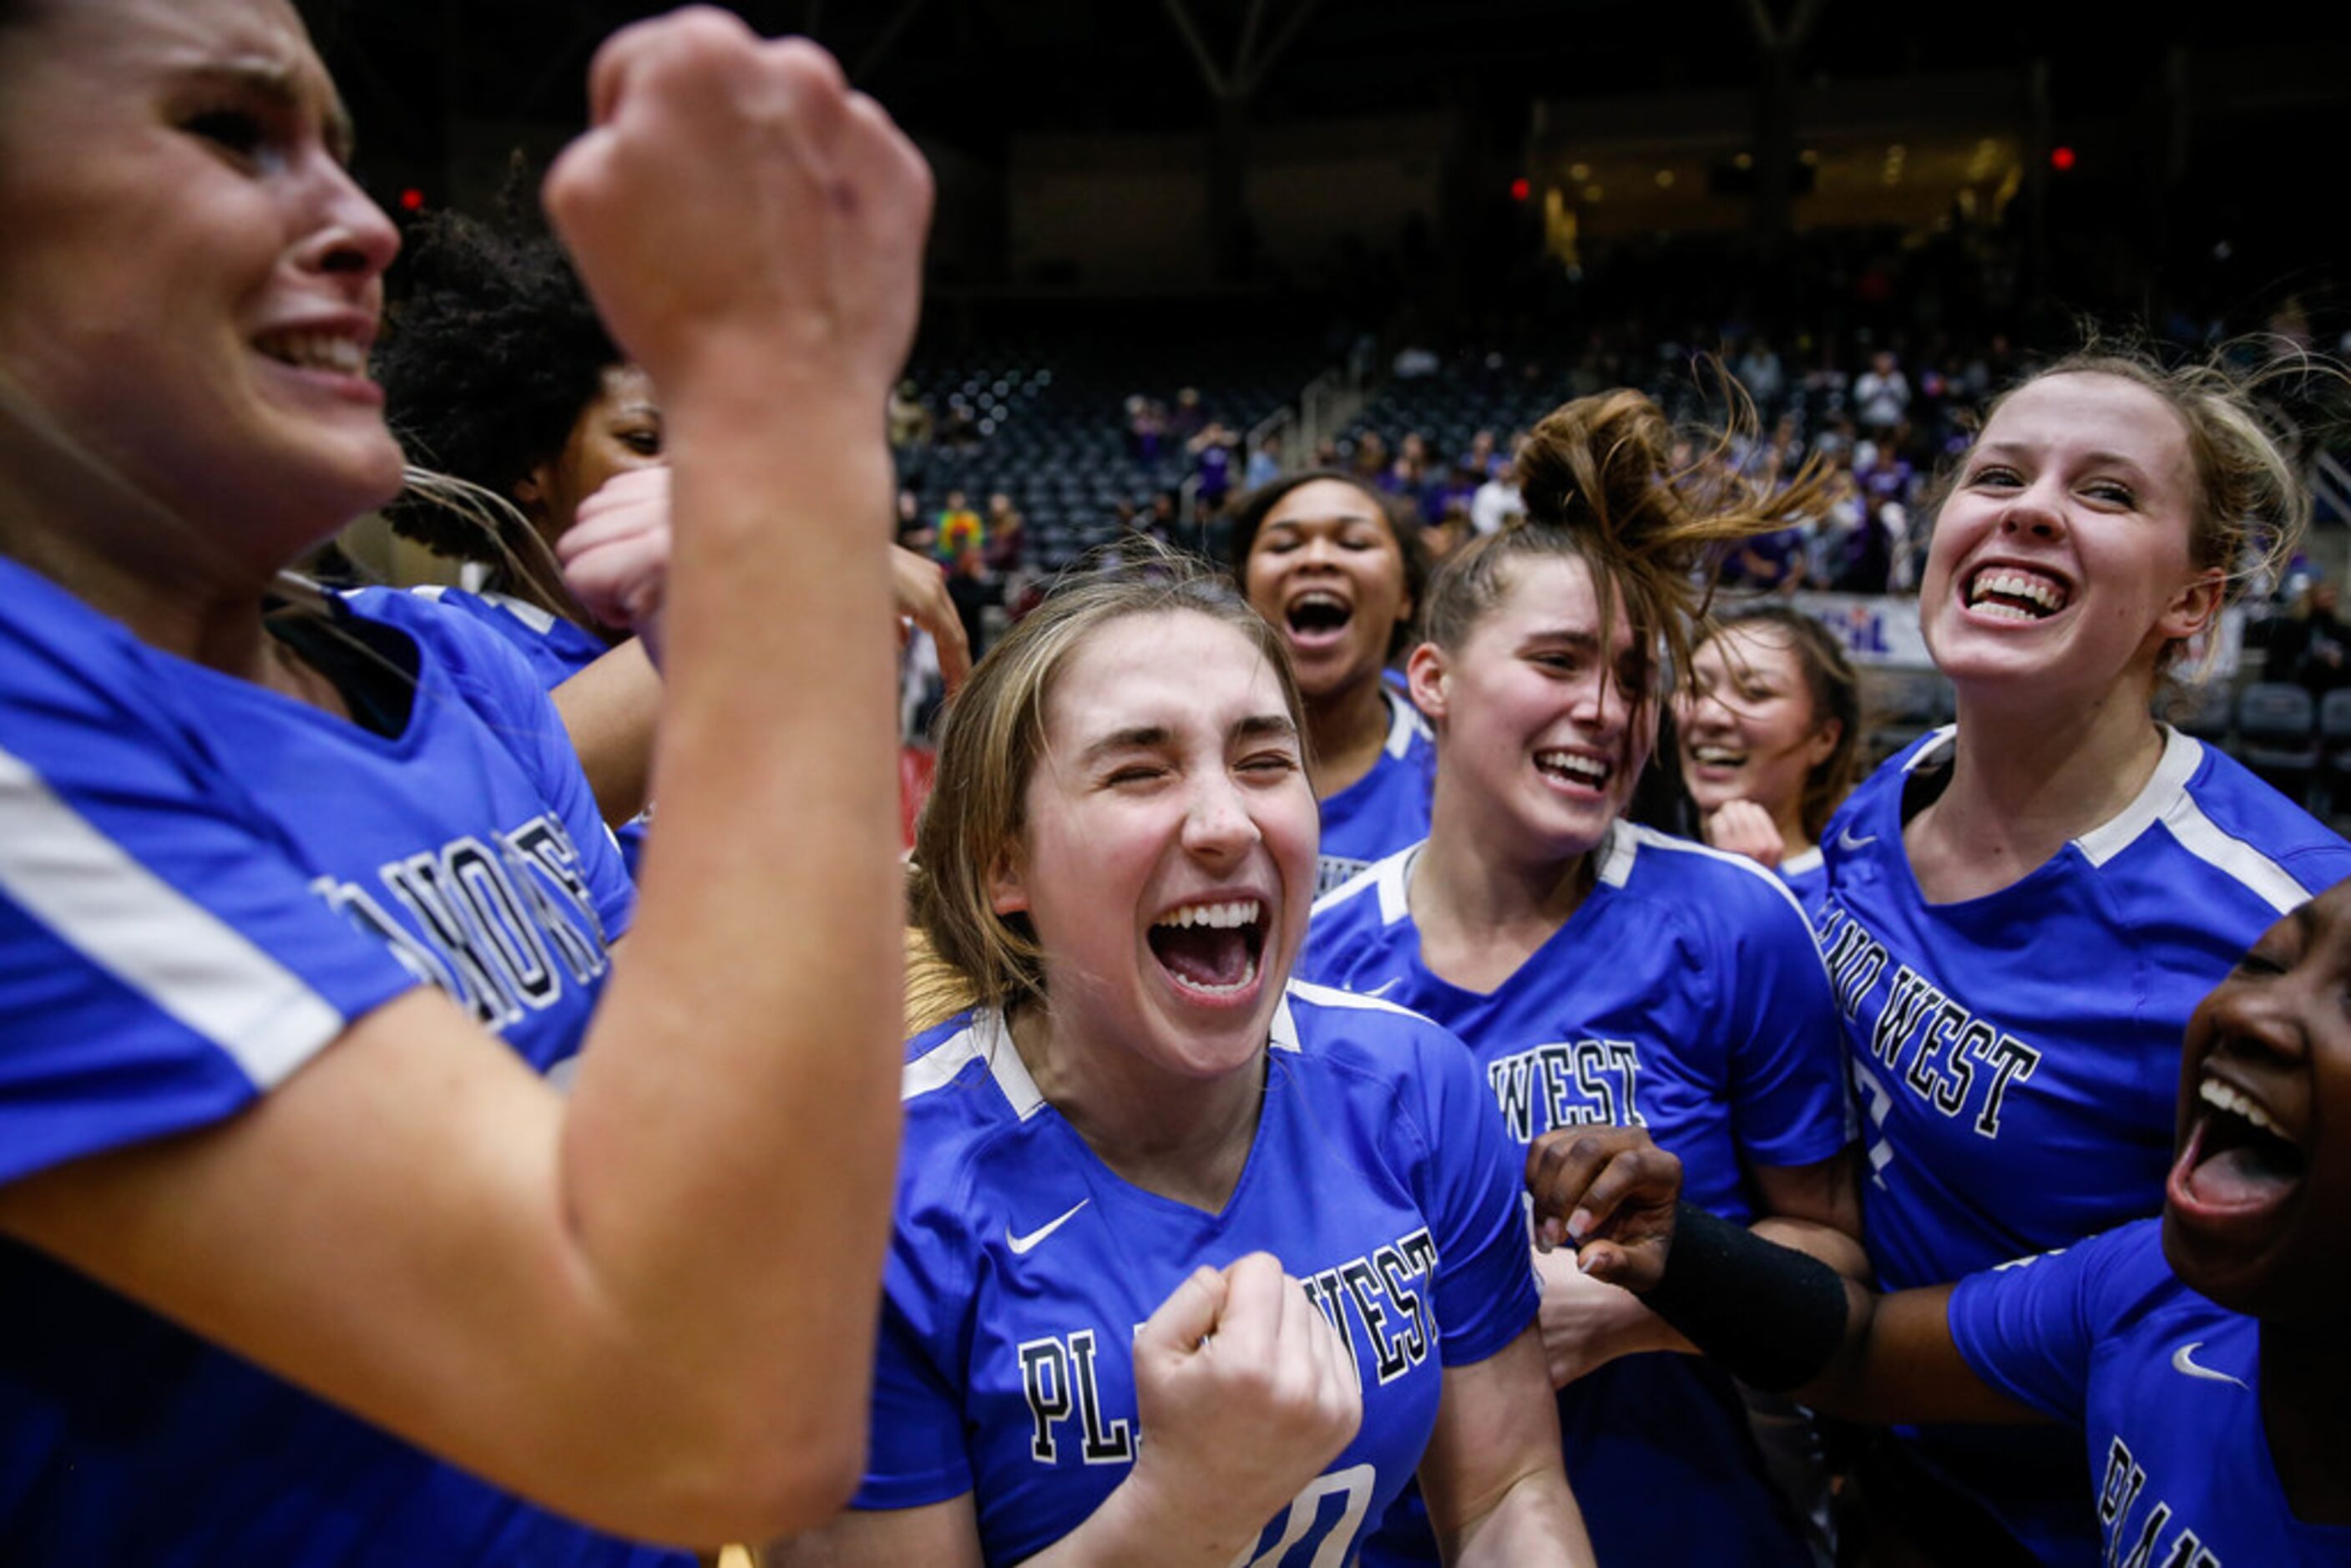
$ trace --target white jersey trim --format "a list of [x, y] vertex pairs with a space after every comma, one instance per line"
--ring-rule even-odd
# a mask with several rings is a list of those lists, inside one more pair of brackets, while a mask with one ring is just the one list
[[2093, 866], [2102, 866], [2159, 821], [2182, 848], [2239, 883], [2283, 915], [2307, 902], [2311, 894], [2277, 862], [2253, 846], [2225, 832], [2205, 814], [2187, 786], [2203, 762], [2204, 748], [2201, 743], [2167, 726], [2166, 749], [2145, 789], [2114, 819], [2074, 841]]
[[1782, 875], [1808, 873], [1821, 869], [1825, 862], [1823, 848], [1816, 844], [1811, 849], [1783, 859], [1777, 869]]
[[221, 1048], [257, 1088], [273, 1088], [338, 1035], [347, 1022], [340, 1011], [291, 970], [238, 930], [174, 888], [61, 800], [31, 765], [0, 747], [0, 888], [66, 942], [185, 1027]]
[[1380, 1012], [1416, 1019], [1422, 1015], [1384, 998], [1292, 978], [1286, 988], [1287, 992], [1275, 1021], [1273, 1044], [1279, 1049], [1300, 1050], [1290, 1004], [1291, 998], [1315, 1005]]
[[1957, 726], [1953, 723], [1946, 725], [1931, 732], [1926, 741], [1917, 747], [1904, 765], [1903, 771], [1907, 774], [1931, 763], [1939, 763], [1955, 740]]
[[1019, 1120], [1027, 1120], [1046, 1104], [1004, 1026], [1001, 1015], [990, 1009], [975, 1012], [969, 1024], [905, 1065], [902, 1071], [901, 1099], [907, 1102], [946, 1086], [974, 1060], [985, 1061], [992, 1078]]
[[[1612, 833], [1628, 840], [1623, 853], [1625, 875], [1629, 876], [1636, 845], [1646, 845], [1663, 852], [1698, 855], [1739, 868], [1744, 873], [1756, 876], [1787, 903], [1809, 933], [1812, 925], [1800, 901], [1778, 874], [1749, 857], [1622, 821], [1613, 826]], [[1817, 864], [1821, 853], [1816, 846], [1811, 854]], [[1613, 885], [1624, 886], [1621, 879]]]
[[1415, 737], [1434, 740], [1433, 732], [1426, 717], [1408, 698], [1383, 683], [1383, 693], [1391, 706], [1391, 722], [1384, 747], [1385, 755], [1392, 758], [1402, 759], [1407, 756]]
[[[2165, 725], [2165, 749], [2151, 777], [2137, 796], [2109, 821], [2072, 841], [2092, 868], [2102, 868], [2159, 822], [2184, 850], [2239, 883], [2282, 915], [2309, 901], [2310, 893], [2273, 860], [2252, 845], [2225, 832], [2205, 814], [2187, 786], [2205, 760], [2202, 743]], [[1955, 727], [1948, 727], [1913, 757], [1907, 767], [1912, 769], [1948, 745]]]
[[[550, 632], [556, 623], [556, 617], [543, 608], [511, 595], [484, 591], [474, 596], [506, 611], [538, 635], [544, 636]], [[410, 590], [419, 597], [439, 602], [448, 590], [448, 584], [423, 584]]]

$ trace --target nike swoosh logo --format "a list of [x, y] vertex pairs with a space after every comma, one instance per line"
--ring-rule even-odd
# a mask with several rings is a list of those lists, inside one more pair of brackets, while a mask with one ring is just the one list
[[1091, 1199], [1082, 1199], [1062, 1214], [1040, 1228], [1025, 1235], [1015, 1235], [1007, 1228], [1007, 1244], [1015, 1256], [1026, 1255], [1086, 1207]]
[[1849, 851], [1856, 850], [1876, 841], [1876, 834], [1857, 837], [1849, 827], [1841, 831], [1839, 839], [1839, 848]]
[[2174, 1354], [2170, 1363], [2174, 1370], [2191, 1378], [2231, 1384], [2250, 1392], [2248, 1385], [2235, 1376], [2198, 1364], [2192, 1358], [2194, 1352], [2199, 1349], [2204, 1342], [2189, 1342], [2180, 1346]]
[[1360, 994], [1375, 998], [1383, 997], [1397, 984], [1400, 977], [1393, 977], [1375, 988]]

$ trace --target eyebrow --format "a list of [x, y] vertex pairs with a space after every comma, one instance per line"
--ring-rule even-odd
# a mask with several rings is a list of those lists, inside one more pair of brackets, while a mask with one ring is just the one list
[[[219, 89], [255, 96], [289, 111], [299, 113], [308, 109], [308, 97], [295, 68], [281, 60], [258, 57], [202, 63], [188, 72], [193, 79]], [[319, 108], [324, 141], [339, 161], [348, 162], [356, 149], [356, 131], [345, 106], [329, 86]]]
[[[2094, 450], [2082, 455], [2087, 465], [2116, 467], [2126, 470], [2132, 475], [2144, 479], [2147, 472], [2137, 461], [2122, 454], [2105, 450]], [[2013, 442], [1980, 444], [1975, 450], [1999, 455], [2015, 456], [2038, 456], [2043, 455], [2043, 449]]]
[[[1165, 748], [1175, 738], [1174, 731], [1165, 726], [1149, 725], [1133, 727], [1110, 733], [1089, 745], [1081, 754], [1081, 761], [1090, 764], [1106, 756], [1133, 751]], [[1269, 737], [1295, 738], [1299, 733], [1296, 726], [1284, 713], [1249, 716], [1235, 722], [1228, 731], [1228, 741], [1261, 739]]]

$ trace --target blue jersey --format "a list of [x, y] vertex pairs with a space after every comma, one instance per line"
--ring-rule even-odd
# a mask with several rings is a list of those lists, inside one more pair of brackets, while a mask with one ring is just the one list
[[[1903, 846], [1906, 789], [1923, 794], [1945, 776], [1957, 732], [1946, 727], [1881, 767], [1841, 808], [1823, 836], [1829, 884], [1814, 920], [1837, 994], [1865, 1119], [1866, 1239], [1881, 1281], [1888, 1290], [1936, 1284], [2158, 1212], [2172, 1151], [2182, 1037], [2191, 1009], [2279, 916], [2351, 873], [2351, 847], [2227, 757], [2174, 731], [2149, 782], [2126, 809], [2011, 886], [1977, 899], [1930, 906], [1921, 895]], [[1991, 1507], [2023, 1542], [2053, 1562], [2095, 1561], [2071, 1456], [2023, 1435], [1934, 1434], [1920, 1457]]]
[[1989, 1385], [2080, 1433], [2086, 1444], [2089, 1524], [2103, 1539], [2103, 1562], [2163, 1568], [2291, 1568], [2351, 1564], [2351, 1528], [2302, 1523], [2288, 1506], [2261, 1416], [2260, 1324], [2199, 1296], [2174, 1277], [2162, 1256], [2159, 1220], [2138, 1221], [2074, 1247], [1971, 1276], [1959, 1283], [1949, 1304], [1949, 1325], [1964, 1360]]
[[[526, 665], [503, 644], [402, 595], [367, 618], [338, 611], [340, 634], [413, 674], [397, 731], [382, 735], [154, 649], [32, 572], [0, 559], [0, 1181], [227, 1119], [274, 1089], [360, 1016], [423, 980], [436, 983], [542, 1071], [573, 1058], [632, 896], [559, 722]], [[599, 1563], [628, 1561], [632, 1549], [549, 1517], [264, 1373], [27, 1248], [0, 1240], [0, 1562], [30, 1563]]]
[[1517, 1160], [1458, 1042], [1426, 1020], [1378, 1002], [1294, 984], [1274, 1020], [1259, 1128], [1238, 1185], [1219, 1215], [1134, 1188], [1111, 1171], [1039, 1092], [997, 1014], [967, 1013], [911, 1041], [904, 1087], [907, 1119], [895, 1233], [885, 1280], [868, 1471], [855, 1507], [897, 1510], [972, 1494], [986, 1562], [1017, 1563], [1083, 1522], [1130, 1471], [1140, 1430], [1129, 1347], [1134, 1332], [1192, 1270], [1262, 1249], [1276, 1255], [1355, 1350], [1365, 1409], [1359, 1436], [1266, 1531], [1251, 1561], [1340, 1563], [1418, 1466], [1436, 1421], [1443, 1369], [1492, 1356], [1530, 1326], [1537, 1307]]
[[1381, 693], [1389, 708], [1389, 729], [1382, 751], [1370, 770], [1353, 784], [1319, 802], [1321, 828], [1318, 894], [1330, 891], [1364, 870], [1371, 863], [1427, 837], [1436, 762], [1434, 735], [1427, 722], [1407, 695], [1385, 685]]
[[[590, 632], [528, 601], [503, 593], [479, 593], [435, 584], [410, 590], [413, 595], [467, 616], [499, 635], [524, 655], [543, 688], [550, 692], [611, 650], [610, 644]], [[650, 818], [649, 811], [613, 831], [631, 876], [635, 874]], [[346, 596], [363, 608], [393, 594], [396, 591], [368, 587]]]
[[[1562, 928], [1490, 995], [1457, 988], [1427, 969], [1405, 894], [1416, 849], [1390, 858], [1316, 904], [1300, 971], [1316, 981], [1395, 999], [1443, 1023], [1468, 1041], [1513, 1138], [1522, 1147], [1557, 1125], [1640, 1124], [1682, 1159], [1688, 1199], [1746, 1223], [1753, 1215], [1742, 1172], [1750, 1166], [1806, 1166], [1838, 1155], [1852, 1136], [1832, 999], [1803, 917], [1785, 888], [1755, 862], [1620, 821], [1598, 849], [1595, 886]], [[1570, 1474], [1601, 1560], [1790, 1563], [1806, 1561], [1795, 1527], [1763, 1473], [1729, 1379], [1692, 1357], [1645, 1354], [1611, 1363], [1562, 1390], [1560, 1409]], [[1378, 1542], [1384, 1561], [1434, 1560], [1433, 1542], [1400, 1517]]]
[[1799, 904], [1808, 913], [1816, 907], [1825, 891], [1826, 878], [1823, 851], [1816, 845], [1811, 849], [1782, 860], [1776, 869], [1777, 873], [1794, 895]]

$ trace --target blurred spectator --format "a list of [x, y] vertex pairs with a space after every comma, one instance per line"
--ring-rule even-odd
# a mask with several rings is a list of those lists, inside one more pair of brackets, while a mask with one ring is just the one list
[[1759, 337], [1749, 340], [1745, 350], [1734, 368], [1734, 373], [1759, 411], [1771, 411], [1778, 405], [1786, 389], [1786, 374], [1780, 358], [1766, 340]]
[[1249, 457], [1243, 482], [1245, 489], [1253, 490], [1280, 477], [1282, 472], [1281, 458], [1281, 440], [1278, 434], [1269, 434], [1260, 441], [1257, 449]]
[[1130, 395], [1125, 403], [1126, 436], [1129, 455], [1135, 462], [1147, 465], [1156, 461], [1166, 432], [1165, 413], [1155, 402], [1140, 394]]
[[983, 559], [989, 573], [1002, 578], [1019, 570], [1024, 562], [1026, 541], [1025, 518], [1014, 507], [1008, 493], [992, 493], [984, 522]]
[[1186, 447], [1194, 461], [1200, 498], [1213, 507], [1220, 507], [1232, 486], [1234, 460], [1240, 444], [1238, 435], [1212, 419], [1190, 438]]
[[893, 391], [887, 407], [888, 441], [892, 446], [902, 450], [927, 445], [933, 437], [935, 423], [931, 410], [921, 398], [914, 381], [904, 381]]
[[976, 662], [984, 651], [987, 642], [986, 608], [1004, 604], [1004, 585], [987, 574], [980, 547], [975, 542], [963, 546], [954, 558], [954, 565], [946, 584]]
[[1178, 391], [1174, 407], [1166, 416], [1166, 430], [1176, 440], [1188, 444], [1212, 422], [1196, 388], [1186, 386]]
[[2346, 683], [2346, 654], [2351, 644], [2351, 631], [2337, 618], [2338, 591], [2334, 581], [2314, 581], [2297, 597], [2293, 610], [2272, 628], [2263, 670], [2264, 680], [2300, 684], [2318, 696]]
[[913, 488], [901, 488], [898, 493], [896, 507], [896, 538], [899, 544], [917, 553], [929, 554], [934, 552], [938, 534], [934, 520], [922, 513], [919, 496]]
[[1469, 516], [1474, 533], [1483, 535], [1497, 533], [1524, 514], [1524, 503], [1517, 483], [1517, 466], [1514, 459], [1505, 461], [1498, 472], [1477, 490], [1470, 502]]
[[982, 435], [976, 416], [969, 403], [961, 395], [949, 398], [946, 414], [938, 423], [935, 440], [942, 446], [967, 451], [980, 444]]
[[1862, 427], [1883, 438], [1905, 421], [1913, 392], [1892, 351], [1881, 350], [1873, 356], [1871, 368], [1853, 383], [1853, 397], [1856, 415]]
[[977, 551], [984, 546], [985, 526], [979, 515], [971, 509], [965, 493], [958, 488], [947, 492], [943, 508], [937, 518], [934, 552], [941, 559], [953, 562], [959, 559], [967, 546]]
[[1447, 502], [1438, 519], [1424, 529], [1424, 538], [1433, 559], [1441, 560], [1472, 536], [1473, 528], [1470, 512], [1467, 504], [1458, 499]]

